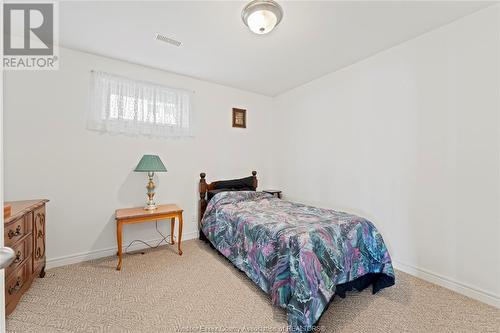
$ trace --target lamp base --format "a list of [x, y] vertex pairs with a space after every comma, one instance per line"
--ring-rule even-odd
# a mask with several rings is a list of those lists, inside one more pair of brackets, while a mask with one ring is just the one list
[[157, 207], [153, 199], [154, 197], [155, 191], [154, 193], [155, 185], [153, 181], [154, 173], [155, 172], [148, 172], [148, 175], [149, 181], [146, 187], [147, 189], [147, 194], [148, 198], [147, 203], [144, 209], [147, 210], [151, 211], [156, 209]]
[[146, 210], [153, 210], [157, 209], [157, 205], [153, 203], [154, 204], [148, 204], [143, 208]]

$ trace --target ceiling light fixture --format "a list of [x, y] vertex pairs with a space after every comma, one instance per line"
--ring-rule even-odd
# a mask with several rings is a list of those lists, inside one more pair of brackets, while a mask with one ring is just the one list
[[278, 3], [272, 0], [254, 0], [247, 4], [242, 11], [242, 19], [246, 26], [253, 32], [257, 34], [266, 34], [272, 31], [280, 22], [283, 16], [283, 9]]

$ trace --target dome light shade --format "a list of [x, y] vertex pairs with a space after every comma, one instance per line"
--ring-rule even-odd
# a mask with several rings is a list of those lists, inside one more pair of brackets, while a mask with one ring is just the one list
[[266, 34], [273, 30], [280, 22], [283, 16], [283, 10], [279, 4], [272, 0], [254, 0], [246, 5], [242, 12], [242, 19], [246, 26], [253, 32], [257, 34]]

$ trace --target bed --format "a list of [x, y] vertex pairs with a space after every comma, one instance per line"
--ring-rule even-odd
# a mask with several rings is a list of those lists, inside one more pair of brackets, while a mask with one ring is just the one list
[[251, 177], [207, 183], [204, 173], [200, 174], [200, 210], [199, 215], [200, 239], [207, 241], [236, 267], [242, 271], [265, 292], [271, 296], [273, 304], [287, 310], [289, 332], [307, 332], [315, 329], [316, 324], [334, 296], [345, 297], [346, 291], [355, 289], [360, 291], [371, 285], [374, 293], [395, 283], [395, 277], [390, 256], [381, 235], [373, 224], [364, 218], [338, 211], [313, 207], [276, 198], [269, 194], [257, 191], [257, 174], [254, 170]]

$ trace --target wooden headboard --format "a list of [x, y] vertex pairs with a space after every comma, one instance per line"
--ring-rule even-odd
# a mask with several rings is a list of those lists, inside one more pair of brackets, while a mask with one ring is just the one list
[[[199, 204], [199, 211], [198, 222], [200, 230], [201, 228], [201, 220], [205, 212], [207, 205], [207, 192], [216, 188], [217, 183], [223, 182], [221, 181], [215, 181], [211, 183], [207, 183], [205, 178], [207, 174], [203, 173], [200, 173], [199, 190], [200, 197]], [[256, 176], [258, 172], [252, 171], [253, 182], [252, 183], [253, 190], [256, 190], [258, 185], [258, 181]], [[201, 231], [200, 234], [201, 236]]]

